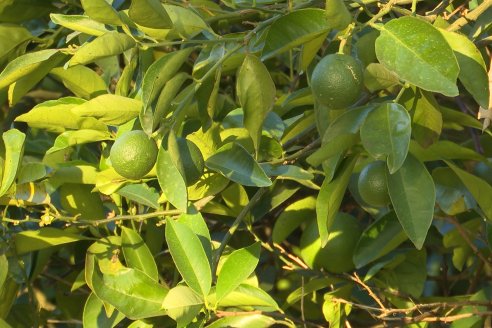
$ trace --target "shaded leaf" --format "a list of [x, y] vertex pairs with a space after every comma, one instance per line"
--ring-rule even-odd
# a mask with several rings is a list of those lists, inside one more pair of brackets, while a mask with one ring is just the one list
[[170, 28], [173, 26], [171, 19], [163, 6], [160, 1], [156, 0], [132, 0], [129, 10], [129, 17], [137, 24], [151, 28], [165, 29]]
[[159, 275], [157, 266], [153, 256], [149, 249], [138, 232], [122, 226], [121, 239], [121, 245], [127, 266], [131, 268], [140, 270], [157, 282], [159, 278]]
[[103, 302], [92, 292], [87, 299], [84, 308], [82, 320], [84, 327], [112, 328], [113, 327], [123, 320], [125, 316], [121, 313], [117, 311], [113, 311], [110, 317], [108, 317], [103, 305]]
[[411, 155], [409, 155], [399, 170], [393, 174], [387, 173], [388, 189], [392, 204], [399, 220], [406, 234], [418, 249], [422, 248], [433, 218], [435, 201], [436, 197], [435, 186], [431, 176], [426, 167]]
[[16, 249], [18, 254], [28, 253], [29, 252], [47, 248], [68, 243], [84, 240], [92, 240], [90, 238], [74, 233], [69, 230], [65, 230], [49, 227], [45, 227], [37, 230], [30, 230], [17, 233], [14, 238]]
[[164, 301], [163, 305], [167, 312], [167, 314], [177, 322], [177, 327], [184, 327], [194, 319], [203, 307], [204, 305], [203, 299], [198, 296], [192, 289], [186, 286], [182, 286], [178, 285], [170, 290]]
[[159, 209], [158, 198], [159, 200], [159, 194], [154, 188], [150, 188], [147, 184], [144, 183], [140, 184], [130, 184], [121, 188], [116, 192], [120, 195], [140, 204], [156, 209]]
[[25, 134], [16, 129], [10, 129], [2, 134], [3, 143], [4, 143], [5, 154], [3, 160], [3, 164], [1, 181], [0, 190], [0, 196], [2, 196], [6, 193], [13, 183], [16, 177], [20, 164], [22, 160], [24, 150]]

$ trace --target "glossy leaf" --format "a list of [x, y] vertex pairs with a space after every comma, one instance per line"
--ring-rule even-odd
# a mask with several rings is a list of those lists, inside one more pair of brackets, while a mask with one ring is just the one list
[[47, 173], [47, 169], [45, 165], [41, 163], [35, 162], [31, 162], [33, 163], [28, 163], [23, 165], [20, 169], [19, 173], [17, 177], [17, 183], [20, 184], [32, 182], [39, 180], [45, 177]]
[[206, 326], [206, 328], [211, 328], [234, 327], [246, 327], [265, 328], [273, 326], [276, 322], [275, 319], [262, 314], [252, 314], [250, 315], [227, 317], [221, 318]]
[[238, 73], [236, 87], [239, 100], [244, 112], [244, 127], [248, 130], [253, 142], [256, 151], [258, 151], [263, 123], [268, 113], [272, 108], [274, 104], [276, 92], [275, 85], [266, 66], [255, 55], [247, 55]]
[[67, 129], [74, 130], [88, 129], [89, 130], [107, 131], [107, 126], [102, 122], [93, 117], [81, 117], [75, 114], [72, 110], [77, 106], [82, 104], [86, 101], [80, 98], [66, 97], [55, 100], [46, 101], [35, 106], [32, 110], [25, 114], [19, 116], [14, 120], [21, 122], [26, 122], [30, 127], [44, 129], [51, 132], [55, 132], [59, 133], [63, 132]]
[[159, 275], [156, 263], [152, 254], [139, 233], [131, 229], [122, 226], [121, 239], [121, 245], [127, 266], [141, 271], [157, 282], [159, 278]]
[[378, 259], [392, 251], [407, 239], [407, 237], [402, 228], [394, 212], [390, 212], [367, 227], [360, 237], [355, 249], [353, 258], [356, 268], [360, 268]]
[[445, 163], [451, 168], [475, 199], [485, 215], [488, 220], [492, 220], [492, 202], [489, 201], [492, 195], [492, 186], [485, 181], [472, 174], [467, 172], [448, 161]]
[[76, 96], [87, 99], [93, 98], [103, 94], [107, 93], [107, 87], [103, 79], [94, 71], [85, 66], [79, 65], [65, 69], [58, 67], [51, 70], [50, 74], [60, 79], [66, 87], [76, 95]]
[[70, 15], [56, 14], [52, 13], [54, 14], [50, 14], [51, 21], [56, 24], [60, 25], [72, 30], [81, 32], [89, 35], [100, 36], [104, 34], [109, 31], [104, 24], [91, 19], [87, 16], [83, 15]]
[[69, 62], [69, 66], [82, 65], [90, 63], [103, 58], [120, 54], [134, 47], [136, 43], [133, 38], [125, 34], [112, 31], [104, 34], [98, 37], [92, 41], [84, 44], [80, 47], [77, 50], [70, 60]]
[[258, 164], [253, 158], [243, 147], [236, 143], [228, 143], [218, 149], [216, 153], [207, 159], [205, 163], [207, 167], [222, 174], [223, 175], [233, 181], [246, 186], [252, 186], [263, 187], [270, 186], [272, 183]]
[[166, 240], [168, 244], [171, 255], [178, 270], [189, 287], [195, 291], [199, 295], [206, 297], [210, 291], [212, 279], [210, 266], [205, 252], [198, 236], [186, 225], [180, 222], [176, 222], [168, 218], [166, 225]]
[[409, 155], [399, 170], [392, 174], [387, 173], [388, 189], [392, 204], [399, 220], [406, 234], [413, 243], [417, 249], [421, 249], [425, 240], [433, 218], [436, 195], [434, 183], [430, 174], [427, 170], [425, 166], [414, 157]]
[[159, 284], [140, 270], [122, 267], [120, 263], [118, 267], [113, 262], [114, 269], [103, 274], [101, 265], [96, 259], [95, 255], [88, 253], [86, 261], [86, 279], [93, 292], [96, 294], [99, 299], [110, 304], [127, 317], [131, 319], [137, 319], [150, 317], [164, 315], [165, 311], [162, 306], [164, 300], [168, 292], [167, 288]]
[[177, 327], [184, 327], [194, 319], [203, 307], [204, 300], [199, 296], [190, 288], [186, 286], [178, 285], [170, 290], [164, 301], [163, 305], [167, 312], [167, 314], [177, 322]]
[[201, 213], [197, 211], [193, 205], [188, 208], [188, 213], [180, 215], [177, 220], [177, 221], [186, 225], [198, 236], [209, 261], [210, 265], [212, 265], [212, 251], [211, 238], [209, 230], [205, 221]]
[[267, 176], [275, 176], [279, 179], [303, 180], [310, 180], [314, 179], [314, 175], [298, 166], [292, 165], [273, 165], [266, 163], [260, 163], [261, 168], [263, 169]]
[[261, 246], [259, 243], [255, 243], [250, 246], [233, 251], [226, 259], [221, 268], [217, 279], [216, 292], [216, 302], [220, 302], [225, 296], [231, 292], [247, 279], [254, 271], [259, 261]]
[[0, 196], [2, 196], [6, 193], [13, 183], [15, 179], [21, 163], [23, 155], [24, 150], [25, 134], [16, 129], [10, 129], [2, 134], [3, 143], [4, 143], [5, 154], [3, 160], [2, 176], [1, 180], [0, 191]]
[[95, 20], [104, 24], [113, 25], [121, 25], [122, 23], [119, 16], [118, 12], [111, 6], [111, 3], [104, 0], [81, 0], [82, 6], [88, 16]]
[[56, 138], [54, 143], [52, 147], [46, 151], [46, 154], [50, 154], [67, 148], [73, 146], [78, 145], [105, 140], [111, 140], [111, 134], [107, 131], [81, 129], [79, 130], [74, 130], [66, 131], [61, 134]]
[[148, 185], [143, 183], [144, 184], [133, 184], [127, 185], [121, 188], [117, 192], [118, 194], [140, 204], [156, 209], [159, 209], [158, 198], [159, 200], [159, 193], [154, 188], [150, 188]]
[[156, 0], [132, 0], [129, 11], [129, 17], [137, 24], [151, 28], [163, 29], [167, 29], [172, 27], [172, 22], [167, 12], [164, 8], [160, 1]]
[[388, 168], [391, 174], [397, 171], [402, 165], [406, 157], [408, 152], [411, 133], [411, 119], [408, 113], [404, 107], [396, 103], [385, 103], [371, 111], [362, 125], [360, 132], [362, 143], [364, 147], [374, 158], [387, 161]]
[[15, 82], [21, 78], [28, 75], [44, 64], [44, 62], [51, 58], [53, 56], [58, 53], [58, 49], [47, 49], [31, 53], [25, 54], [20, 56], [8, 63], [4, 70], [0, 74], [0, 89], [4, 88]]
[[82, 320], [84, 327], [90, 327], [111, 328], [113, 327], [123, 320], [125, 316], [121, 313], [117, 311], [113, 311], [110, 317], [108, 317], [103, 305], [103, 302], [92, 292], [87, 299], [84, 308]]
[[59, 245], [70, 243], [83, 240], [90, 240], [90, 238], [74, 233], [69, 230], [65, 230], [49, 227], [45, 227], [37, 230], [28, 230], [17, 233], [14, 238], [17, 252], [18, 254], [22, 254]]
[[386, 89], [399, 84], [399, 80], [397, 76], [387, 69], [384, 65], [377, 63], [370, 63], [366, 68], [364, 72], [364, 84], [369, 91], [373, 92]]
[[178, 169], [173, 162], [170, 152], [161, 145], [158, 154], [156, 164], [158, 182], [164, 194], [169, 202], [178, 209], [186, 212], [188, 205], [188, 200], [186, 184]]
[[205, 30], [209, 33], [214, 34], [214, 32], [201, 17], [193, 9], [175, 5], [167, 4], [162, 5], [170, 17], [173, 27], [169, 32], [166, 38], [177, 38], [190, 39], [194, 37]]
[[433, 27], [430, 23], [415, 17], [407, 16], [391, 20], [383, 26], [380, 35], [376, 40], [375, 47], [378, 60], [401, 79], [429, 91], [442, 93], [447, 96], [457, 96], [459, 92], [456, 84], [459, 71], [458, 63], [451, 48], [437, 28]]
[[[218, 304], [219, 307], [241, 307], [245, 306], [254, 307], [266, 308], [267, 311], [274, 311], [279, 309], [278, 305], [274, 299], [265, 291], [257, 287], [247, 284], [240, 284], [235, 290], [231, 292], [221, 300]], [[214, 302], [214, 296], [212, 293], [209, 298], [211, 302]]]
[[142, 107], [142, 102], [135, 99], [109, 94], [105, 95], [101, 95], [73, 108], [72, 107], [72, 112], [77, 115], [83, 117], [93, 117], [107, 124], [117, 126], [125, 123], [137, 117]]
[[489, 84], [486, 66], [482, 54], [472, 41], [462, 34], [451, 32], [441, 29], [440, 31], [453, 50], [458, 62], [460, 68], [459, 79], [463, 84], [466, 89], [473, 97], [482, 108], [489, 108]]
[[436, 203], [443, 212], [449, 215], [456, 215], [475, 208], [476, 203], [473, 197], [458, 176], [454, 173], [452, 169], [447, 167], [440, 167], [433, 170], [432, 174], [436, 187]]
[[328, 32], [330, 29], [325, 17], [325, 10], [311, 8], [293, 11], [279, 18], [271, 25], [266, 38], [262, 56], [262, 60], [268, 59], [314, 39]]
[[357, 157], [353, 157], [346, 160], [340, 169], [337, 176], [332, 180], [325, 178], [322, 185], [316, 201], [316, 213], [318, 229], [321, 243], [321, 247], [323, 247], [327, 244], [331, 226], [333, 224], [336, 215], [339, 211], [340, 207], [357, 159]]

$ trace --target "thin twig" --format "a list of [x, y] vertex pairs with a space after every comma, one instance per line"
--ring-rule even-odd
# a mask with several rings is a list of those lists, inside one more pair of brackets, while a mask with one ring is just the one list
[[355, 282], [364, 288], [368, 293], [376, 302], [381, 308], [381, 309], [386, 310], [386, 308], [385, 306], [376, 294], [372, 291], [370, 287], [362, 281], [356, 272], [355, 271], [353, 276], [351, 276], [351, 280]]
[[492, 6], [492, 0], [485, 0], [478, 6], [473, 10], [464, 15], [452, 23], [447, 29], [449, 31], [455, 31], [460, 29], [464, 26], [468, 24], [469, 22], [477, 20], [478, 17], [490, 7]]

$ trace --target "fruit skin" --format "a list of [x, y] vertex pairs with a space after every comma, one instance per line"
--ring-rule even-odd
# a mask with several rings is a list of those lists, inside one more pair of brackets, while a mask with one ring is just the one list
[[118, 138], [117, 138], [110, 151], [110, 159], [113, 167], [117, 173], [126, 178], [131, 179], [140, 179], [146, 175], [152, 168], [156, 161], [158, 149], [153, 139], [149, 138], [147, 134], [140, 130], [135, 130], [133, 131], [125, 132]]
[[386, 173], [386, 164], [382, 161], [374, 161], [365, 166], [360, 173], [358, 181], [358, 188], [360, 196], [364, 202], [365, 202], [369, 205], [376, 207], [382, 207], [387, 205], [391, 202], [388, 192]]
[[336, 216], [334, 221], [330, 229], [330, 233], [326, 246], [322, 249], [318, 229], [315, 219], [308, 225], [301, 236], [300, 245], [302, 258], [309, 267], [317, 269], [323, 268], [328, 271], [334, 273], [343, 273], [351, 270], [355, 267], [352, 259], [354, 250], [362, 232], [356, 218], [348, 214], [339, 212]]
[[350, 56], [342, 54], [331, 54], [324, 57], [317, 65], [313, 71], [311, 79], [311, 86], [314, 96], [319, 103], [325, 105], [331, 109], [341, 109], [346, 108], [353, 104], [360, 96], [363, 85], [363, 70], [361, 64], [354, 58]]

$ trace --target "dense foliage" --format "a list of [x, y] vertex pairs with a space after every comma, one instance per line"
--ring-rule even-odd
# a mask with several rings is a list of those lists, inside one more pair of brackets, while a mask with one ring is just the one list
[[[240, 327], [299, 326], [362, 327], [366, 326], [467, 327], [490, 326], [492, 315], [492, 184], [492, 140], [489, 128], [492, 112], [489, 108], [489, 66], [492, 19], [492, 1], [368, 0], [219, 0], [162, 1], [156, 0], [17, 0], [0, 2], [0, 98], [3, 133], [0, 151], [0, 327], [72, 327]], [[138, 129], [139, 141], [127, 136]]]

